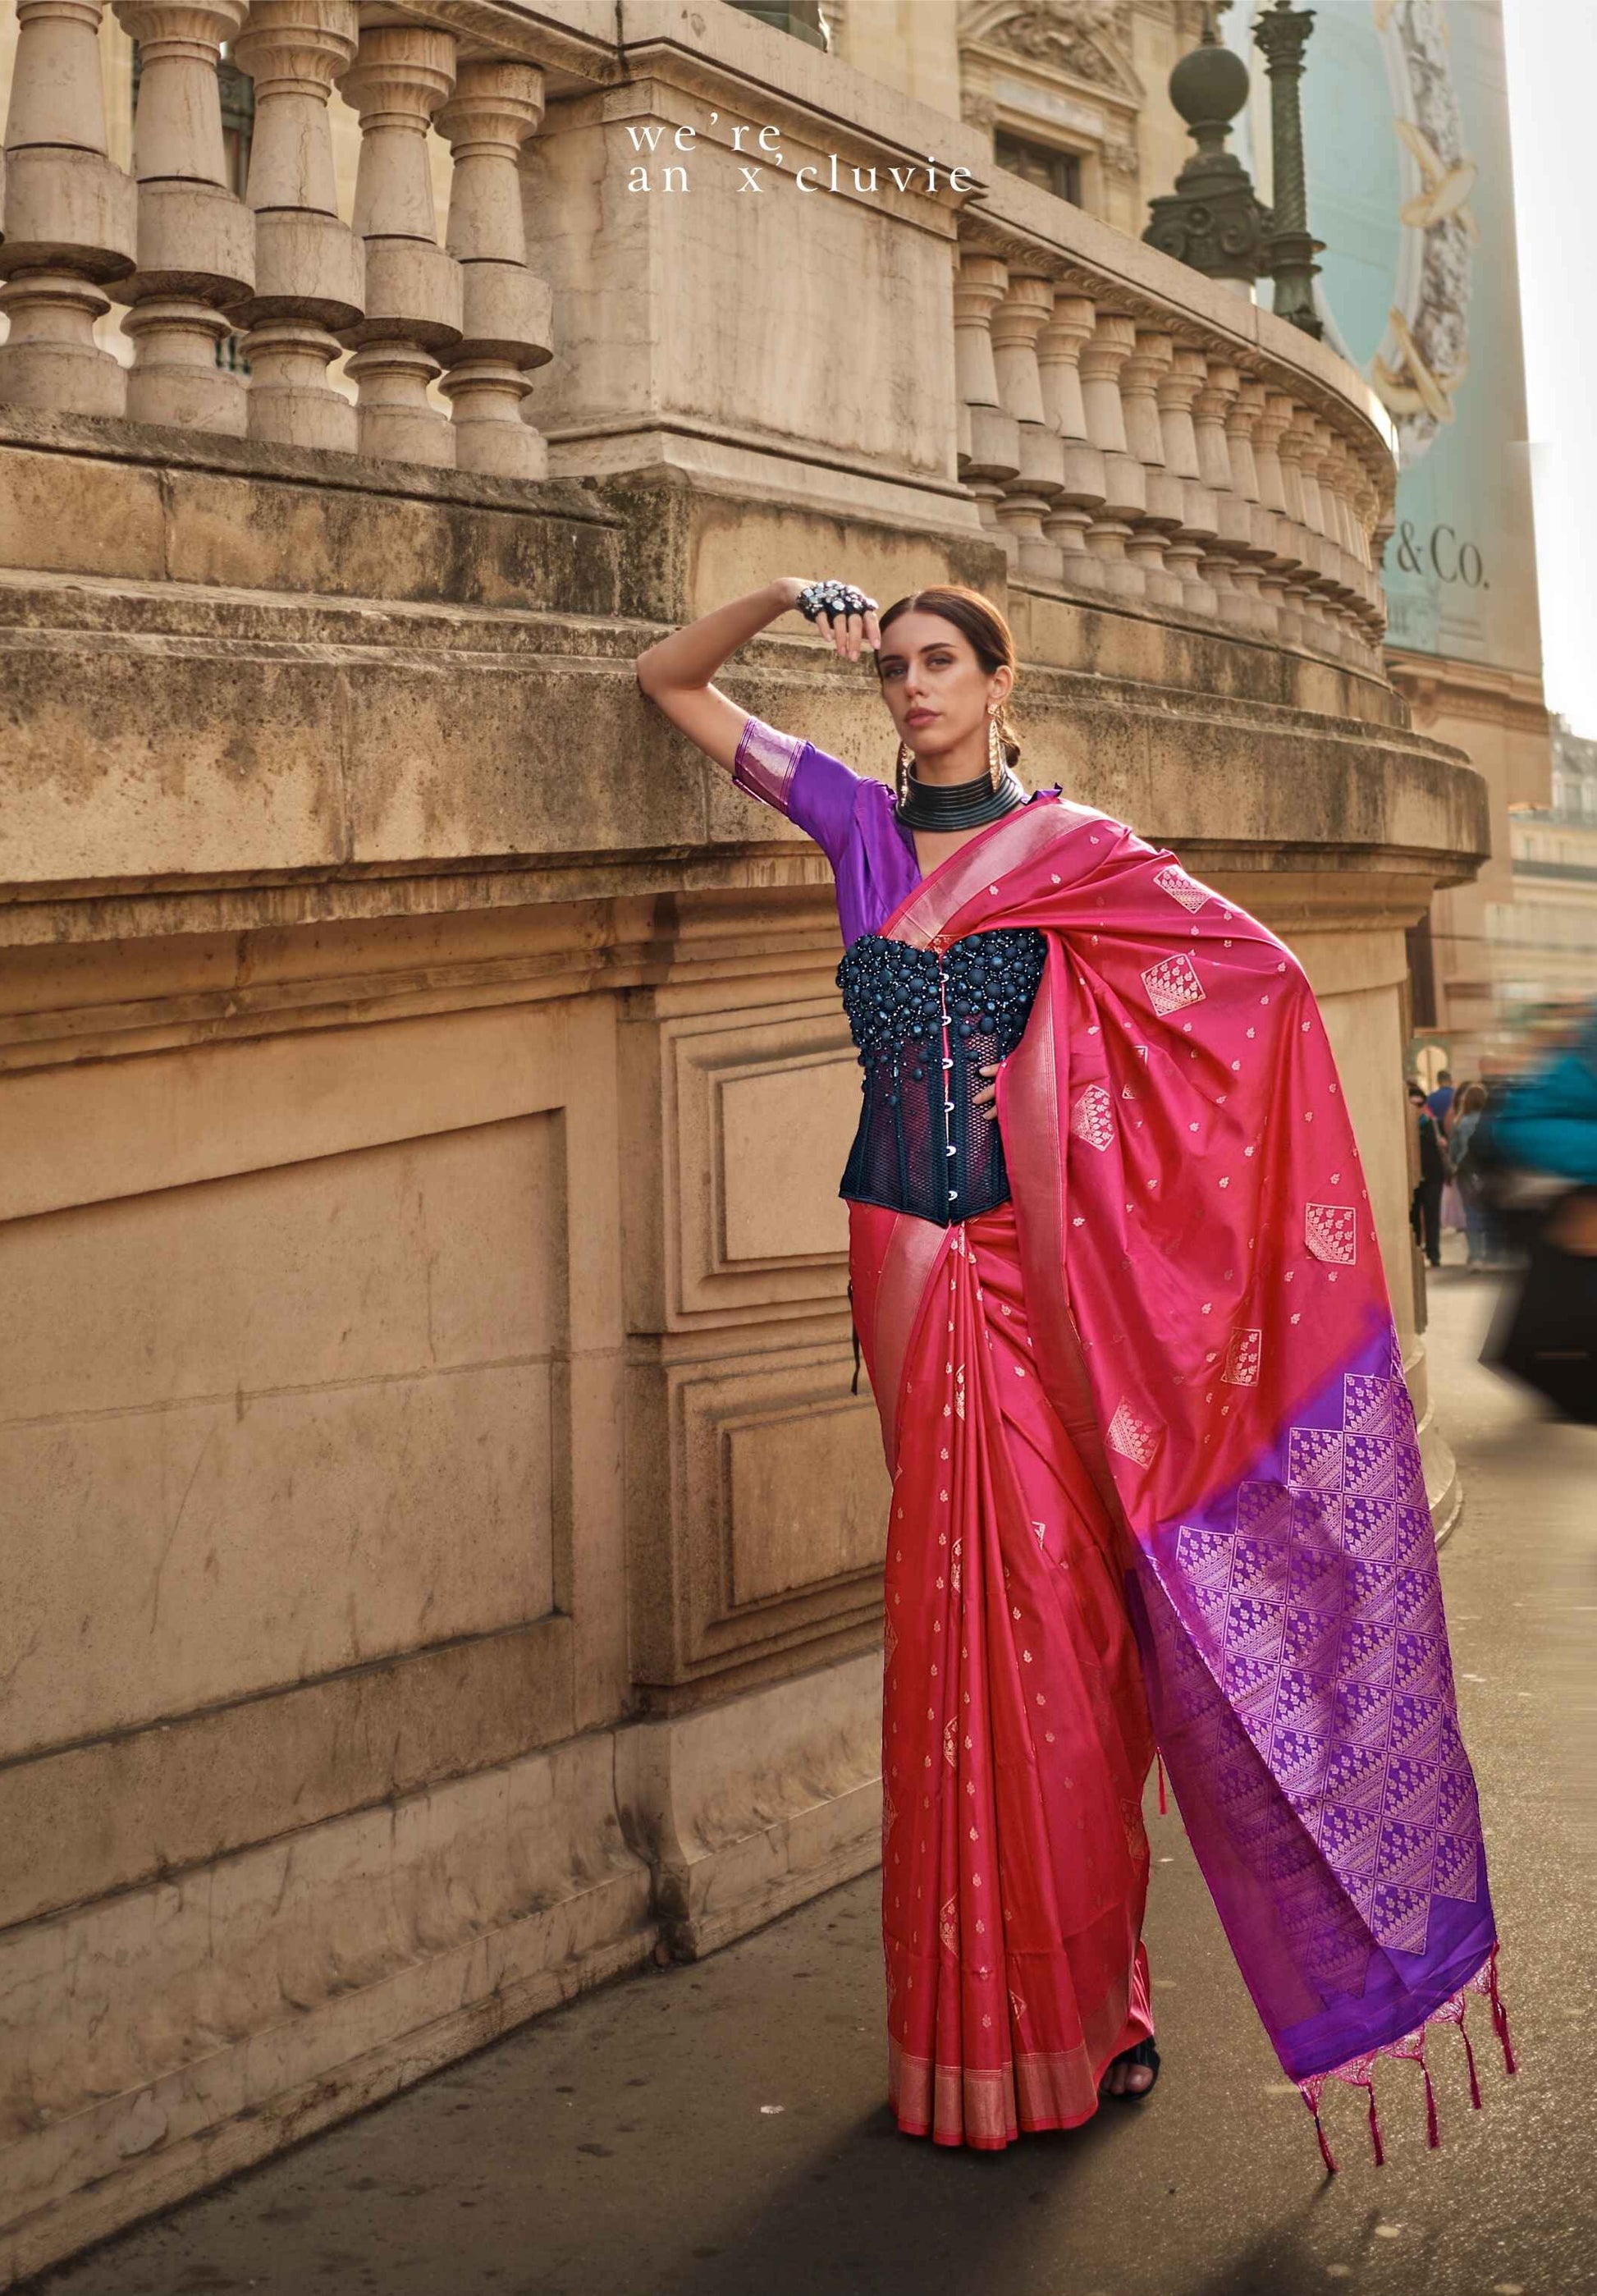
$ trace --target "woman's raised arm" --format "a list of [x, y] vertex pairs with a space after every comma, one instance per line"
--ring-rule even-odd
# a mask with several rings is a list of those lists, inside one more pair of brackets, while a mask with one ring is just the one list
[[[670, 720], [709, 757], [730, 773], [749, 713], [709, 683], [717, 670], [743, 644], [795, 605], [807, 583], [799, 577], [781, 577], [672, 632], [636, 657], [635, 670], [640, 687]], [[864, 619], [821, 616], [815, 626], [833, 639], [838, 652], [856, 660], [862, 643], [880, 644], [873, 609]]]

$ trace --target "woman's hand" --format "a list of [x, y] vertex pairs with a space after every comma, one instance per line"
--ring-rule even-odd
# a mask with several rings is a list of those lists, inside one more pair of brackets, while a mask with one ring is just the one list
[[990, 1101], [995, 1102], [996, 1089], [996, 1078], [1001, 1063], [989, 1063], [982, 1066], [979, 1071], [982, 1076], [992, 1078], [995, 1081], [972, 1092], [970, 1097], [972, 1105], [981, 1105]]
[[[863, 614], [856, 612], [832, 615], [823, 611], [814, 617], [814, 627], [831, 640], [839, 657], [857, 661], [864, 644], [879, 650], [882, 640], [876, 607], [871, 604]], [[798, 593], [810, 586], [798, 582], [790, 603], [796, 607]]]
[[832, 618], [823, 614], [817, 617], [815, 627], [832, 638], [838, 655], [850, 660], [858, 660], [864, 644], [869, 644], [873, 650], [880, 648], [881, 637], [876, 608], [871, 607], [862, 616], [856, 613]]

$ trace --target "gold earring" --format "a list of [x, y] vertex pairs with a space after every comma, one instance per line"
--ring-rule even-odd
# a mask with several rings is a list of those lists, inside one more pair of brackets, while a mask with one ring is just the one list
[[1006, 760], [998, 727], [996, 704], [989, 707], [988, 756], [989, 776], [994, 789], [997, 790], [1001, 784]]
[[901, 738], [898, 747], [896, 766], [897, 804], [901, 808], [907, 802], [909, 769], [913, 762], [913, 754]]

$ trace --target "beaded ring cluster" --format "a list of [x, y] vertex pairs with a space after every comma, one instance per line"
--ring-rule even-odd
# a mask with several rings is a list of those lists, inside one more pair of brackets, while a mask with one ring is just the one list
[[857, 587], [834, 579], [823, 579], [810, 583], [800, 592], [795, 603], [801, 612], [813, 623], [823, 613], [834, 619], [839, 616], [861, 615], [876, 608], [877, 601]]

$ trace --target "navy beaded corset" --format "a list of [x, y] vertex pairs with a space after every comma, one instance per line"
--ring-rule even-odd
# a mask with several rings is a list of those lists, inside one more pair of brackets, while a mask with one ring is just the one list
[[1041, 931], [1021, 926], [963, 935], [940, 953], [867, 932], [848, 947], [836, 974], [864, 1072], [862, 1116], [839, 1193], [841, 1196], [889, 1207], [946, 1226], [1008, 1201], [1009, 1181], [993, 1102], [973, 1106], [970, 1095], [994, 1081], [980, 1075], [981, 1066], [1006, 1058], [1020, 1043], [1042, 977], [1047, 945]]

